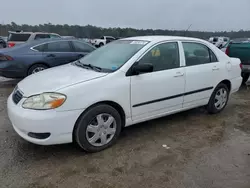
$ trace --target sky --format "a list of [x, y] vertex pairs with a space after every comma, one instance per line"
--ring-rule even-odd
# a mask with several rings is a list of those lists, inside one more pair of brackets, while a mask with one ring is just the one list
[[187, 29], [192, 23], [190, 30], [209, 31], [228, 31], [235, 30], [237, 31], [241, 29], [246, 30], [250, 30], [250, 0], [38, 0], [0, 0], [1, 11], [0, 12], [0, 23], [10, 23], [12, 20], [18, 24], [31, 24], [33, 25], [47, 23], [58, 24], [81, 25], [86, 25], [88, 24], [103, 27], [127, 27], [149, 29]]

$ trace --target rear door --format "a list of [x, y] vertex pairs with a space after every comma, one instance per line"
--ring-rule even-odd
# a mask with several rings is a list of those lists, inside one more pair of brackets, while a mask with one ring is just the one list
[[72, 41], [73, 49], [74, 47], [75, 60], [77, 60], [83, 57], [89, 53], [95, 50], [95, 47], [92, 46], [83, 42], [77, 41]]
[[185, 58], [185, 71], [186, 77], [185, 90], [183, 107], [186, 108], [207, 104], [208, 101], [214, 89], [221, 80], [222, 75], [224, 75], [220, 73], [225, 69], [225, 64], [223, 67], [223, 62], [219, 63], [217, 58], [212, 50], [210, 49], [204, 44], [196, 42], [182, 42]]
[[71, 62], [75, 60], [75, 53], [73, 48], [70, 42], [68, 41], [55, 41], [44, 44], [47, 46], [45, 46], [43, 54], [46, 62], [51, 66], [56, 66], [66, 64]]

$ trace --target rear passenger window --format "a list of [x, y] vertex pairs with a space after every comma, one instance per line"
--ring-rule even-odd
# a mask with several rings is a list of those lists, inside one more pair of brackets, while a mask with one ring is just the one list
[[206, 46], [202, 44], [196, 43], [187, 42], [183, 42], [183, 46], [185, 55], [186, 62], [186, 66], [192, 66], [196, 65], [205, 64], [213, 62], [217, 62], [217, 59], [214, 53]]
[[179, 43], [173, 42], [168, 43], [160, 44], [152, 48], [139, 62], [139, 64], [148, 63], [152, 64], [154, 69], [153, 68], [154, 73], [155, 71], [159, 71], [177, 68], [180, 67], [178, 44]]
[[59, 35], [51, 34], [50, 33], [50, 38], [61, 38]]
[[95, 49], [89, 45], [82, 42], [74, 41], [73, 40], [73, 44], [75, 48], [76, 53], [77, 52], [91, 52]]
[[48, 43], [46, 44], [46, 48], [43, 50], [46, 52], [71, 52], [72, 50], [70, 45], [68, 41], [60, 41], [58, 42], [54, 42]]

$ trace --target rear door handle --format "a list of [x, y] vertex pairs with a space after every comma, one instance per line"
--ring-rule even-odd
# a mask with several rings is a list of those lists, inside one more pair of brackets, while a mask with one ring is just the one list
[[184, 73], [178, 72], [175, 73], [177, 74], [173, 77], [180, 77], [184, 76]]
[[219, 67], [213, 67], [212, 70], [214, 71], [215, 70], [219, 70]]

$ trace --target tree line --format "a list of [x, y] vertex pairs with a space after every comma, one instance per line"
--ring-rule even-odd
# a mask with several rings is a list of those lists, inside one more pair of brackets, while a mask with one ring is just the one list
[[127, 37], [137, 36], [154, 35], [163, 35], [182, 36], [186, 36], [207, 39], [212, 36], [224, 36], [232, 38], [230, 39], [239, 38], [250, 38], [250, 31], [238, 30], [240, 31], [229, 31], [215, 32], [197, 31], [175, 30], [151, 29], [145, 29], [123, 28], [106, 28], [98, 27], [90, 25], [83, 26], [77, 25], [67, 25], [69, 24], [60, 25], [56, 24], [56, 25], [50, 23], [35, 25], [31, 25], [25, 24], [19, 25], [14, 22], [9, 23], [11, 24], [0, 24], [0, 36], [7, 36], [9, 31], [15, 31], [20, 30], [24, 31], [41, 32], [50, 32], [57, 33], [63, 36], [74, 36], [78, 38], [97, 38], [101, 36]]

